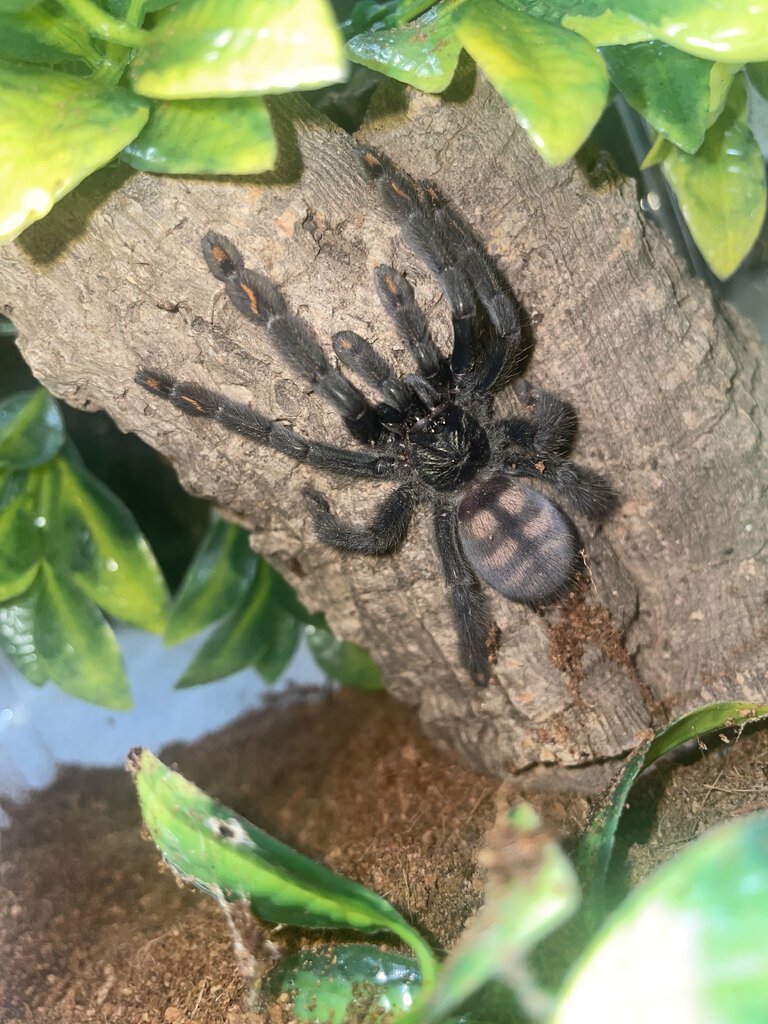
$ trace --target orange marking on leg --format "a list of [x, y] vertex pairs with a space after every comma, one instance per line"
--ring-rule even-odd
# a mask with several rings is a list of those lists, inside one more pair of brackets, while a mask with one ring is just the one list
[[252, 288], [241, 282], [240, 285], [241, 290], [247, 295], [251, 309], [256, 315], [260, 315], [257, 298]]
[[221, 266], [228, 261], [229, 257], [223, 248], [218, 245], [212, 245], [210, 250], [211, 254], [218, 265]]
[[184, 402], [188, 404], [198, 411], [199, 413], [203, 414], [207, 413], [205, 407], [199, 402], [195, 399], [190, 396], [186, 395], [180, 395], [179, 398]]

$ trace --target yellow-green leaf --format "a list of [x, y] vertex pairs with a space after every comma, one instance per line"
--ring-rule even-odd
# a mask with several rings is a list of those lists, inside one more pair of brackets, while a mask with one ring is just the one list
[[277, 156], [277, 144], [264, 100], [255, 96], [220, 99], [160, 101], [154, 103], [149, 121], [137, 138], [126, 147], [121, 156], [124, 161], [137, 169], [159, 173], [208, 175], [236, 174], [240, 175], [261, 173], [273, 167]]
[[147, 120], [149, 111], [145, 102], [124, 89], [103, 86], [85, 79], [33, 67], [0, 63], [0, 242], [13, 239], [30, 224], [44, 216], [58, 199], [70, 191], [92, 172], [109, 161], [137, 135]]
[[182, 878], [219, 899], [229, 901], [248, 900], [255, 915], [264, 920], [313, 928], [344, 927], [369, 932], [391, 930], [412, 946], [420, 961], [425, 984], [431, 982], [435, 963], [425, 941], [409, 927], [397, 911], [377, 894], [305, 857], [207, 795], [178, 773], [171, 770], [145, 749], [132, 752], [128, 765], [134, 776], [145, 826], [167, 863]]
[[454, 13], [458, 38], [515, 113], [533, 143], [549, 163], [557, 165], [571, 157], [588, 136], [603, 110], [608, 94], [609, 81], [605, 65], [597, 52], [579, 36], [560, 27], [507, 8], [497, 0], [468, 0]]
[[699, 0], [613, 0], [608, 9], [593, 17], [581, 14], [566, 15], [562, 20], [562, 25], [579, 33], [596, 46], [619, 45], [654, 39], [665, 41], [678, 49], [706, 59], [735, 63], [765, 61], [768, 57], [768, 0], [733, 0], [703, 3]]
[[680, 206], [693, 238], [713, 272], [723, 280], [733, 274], [752, 247], [760, 232], [766, 209], [766, 171], [761, 151], [748, 126], [746, 94], [743, 78], [735, 80], [723, 112], [707, 133], [700, 149], [692, 155], [674, 147], [663, 162], [663, 169], [678, 198]]
[[457, 4], [455, 2], [438, 4], [419, 18], [407, 24], [377, 31], [365, 32], [350, 39], [347, 48], [350, 60], [429, 93], [439, 93], [446, 89], [452, 80], [457, 65], [461, 47], [451, 15]]
[[314, 88], [343, 80], [347, 72], [343, 40], [328, 0], [230, 0], [225, 5], [218, 0], [184, 0], [162, 14], [139, 51], [132, 69], [133, 86], [139, 93], [159, 99], [177, 99], [272, 93]]
[[42, 554], [40, 533], [34, 524], [29, 511], [27, 495], [22, 493], [3, 507], [0, 511], [0, 602], [16, 597], [26, 591], [32, 583], [38, 570]]

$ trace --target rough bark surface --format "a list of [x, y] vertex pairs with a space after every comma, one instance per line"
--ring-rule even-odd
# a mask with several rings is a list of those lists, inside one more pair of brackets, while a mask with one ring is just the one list
[[580, 522], [591, 583], [585, 593], [542, 615], [491, 596], [502, 637], [498, 687], [475, 691], [460, 668], [449, 610], [425, 512], [417, 516], [402, 551], [388, 558], [340, 557], [314, 540], [301, 492], [306, 483], [318, 484], [345, 517], [365, 520], [387, 486], [318, 478], [316, 473], [152, 399], [132, 381], [137, 366], [154, 366], [223, 391], [313, 436], [347, 444], [338, 416], [289, 375], [260, 332], [234, 312], [202, 261], [199, 238], [212, 227], [236, 240], [250, 264], [272, 276], [322, 339], [347, 328], [369, 337], [403, 370], [412, 370], [383, 315], [372, 287], [372, 267], [385, 261], [406, 272], [447, 345], [449, 328], [445, 305], [427, 271], [405, 247], [359, 170], [351, 139], [292, 97], [274, 103], [282, 160], [276, 171], [253, 180], [164, 179], [111, 168], [90, 179], [0, 256], [3, 310], [19, 328], [19, 345], [38, 378], [56, 395], [83, 409], [105, 408], [123, 430], [136, 432], [171, 460], [186, 488], [210, 499], [253, 531], [253, 546], [273, 561], [311, 609], [323, 609], [337, 634], [371, 647], [392, 693], [419, 707], [431, 736], [494, 773], [581, 766], [572, 782], [597, 781], [587, 769], [629, 750], [652, 725], [704, 698], [766, 698], [766, 458], [761, 444], [766, 395], [756, 335], [687, 274], [665, 240], [640, 216], [632, 184], [593, 187], [573, 163], [557, 171], [544, 166], [495, 93], [480, 79], [450, 99], [392, 92], [399, 104], [380, 102], [362, 135], [414, 176], [433, 180], [472, 224], [512, 283], [530, 320], [537, 344], [527, 376], [575, 402], [581, 424], [576, 458], [610, 476], [625, 499], [618, 515], [599, 532]]

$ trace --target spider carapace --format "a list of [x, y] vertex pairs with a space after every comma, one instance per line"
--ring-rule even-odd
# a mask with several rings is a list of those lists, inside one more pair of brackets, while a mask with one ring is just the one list
[[[549, 392], [532, 387], [520, 378], [526, 357], [517, 302], [495, 263], [430, 183], [417, 183], [383, 157], [363, 147], [360, 161], [405, 240], [436, 278], [451, 310], [454, 337], [450, 356], [441, 351], [405, 277], [389, 265], [375, 268], [377, 294], [413, 361], [415, 372], [400, 376], [366, 339], [348, 330], [334, 335], [332, 344], [338, 365], [333, 365], [308, 325], [290, 312], [279, 289], [265, 276], [246, 267], [239, 251], [227, 238], [211, 232], [203, 240], [204, 259], [240, 313], [263, 328], [282, 359], [337, 410], [357, 447], [345, 448], [309, 439], [249, 407], [194, 383], [180, 382], [159, 369], [139, 369], [136, 382], [188, 414], [209, 417], [226, 428], [314, 468], [334, 474], [391, 481], [393, 485], [366, 526], [348, 524], [337, 517], [322, 494], [313, 488], [305, 491], [316, 535], [323, 543], [343, 551], [380, 556], [393, 552], [402, 544], [415, 507], [424, 502], [432, 507], [434, 541], [452, 604], [462, 661], [477, 685], [492, 682], [498, 637], [481, 580], [512, 601], [539, 607], [559, 600], [578, 580], [582, 566], [578, 535], [570, 517], [538, 488], [522, 482], [526, 477], [553, 488], [568, 506], [592, 520], [603, 520], [616, 507], [617, 495], [604, 477], [569, 460], [578, 424], [573, 406]], [[520, 414], [509, 418], [494, 417], [494, 394], [512, 384], [520, 406]], [[367, 387], [364, 393], [346, 374], [353, 374]]]

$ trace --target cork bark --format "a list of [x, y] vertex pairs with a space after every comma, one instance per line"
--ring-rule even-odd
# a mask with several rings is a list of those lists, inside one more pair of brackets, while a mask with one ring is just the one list
[[[542, 614], [490, 595], [501, 636], [497, 687], [475, 690], [462, 670], [426, 508], [419, 511], [401, 551], [388, 557], [340, 556], [315, 541], [301, 491], [310, 482], [327, 493], [335, 510], [363, 522], [391, 485], [329, 478], [155, 400], [132, 382], [137, 366], [152, 366], [223, 391], [313, 437], [351, 445], [336, 413], [289, 374], [260, 331], [237, 314], [203, 264], [199, 238], [211, 228], [231, 237], [253, 265], [279, 282], [292, 308], [312, 324], [325, 345], [333, 332], [349, 328], [371, 339], [403, 372], [413, 370], [375, 298], [371, 270], [382, 261], [407, 273], [445, 346], [450, 338], [447, 310], [436, 286], [380, 208], [375, 191], [360, 173], [351, 138], [292, 96], [272, 102], [281, 155], [276, 171], [253, 179], [205, 180], [149, 176], [116, 165], [92, 177], [0, 255], [1, 309], [19, 328], [19, 346], [40, 381], [56, 395], [81, 409], [105, 409], [123, 430], [137, 433], [172, 462], [184, 486], [252, 529], [254, 547], [273, 562], [312, 610], [323, 609], [336, 634], [370, 647], [391, 693], [418, 706], [431, 736], [489, 772], [544, 775], [569, 767], [574, 785], [636, 744], [650, 728], [704, 699], [766, 699], [766, 458], [761, 442], [767, 398], [755, 332], [689, 276], [665, 239], [641, 217], [633, 183], [593, 185], [575, 165], [546, 168], [495, 93], [479, 77], [441, 98], [385, 89], [361, 136], [413, 175], [433, 180], [473, 226], [513, 285], [536, 343], [527, 377], [573, 401], [581, 420], [576, 459], [610, 476], [624, 499], [618, 514], [599, 530], [580, 520], [589, 583], [581, 594]], [[513, 409], [512, 398], [501, 396], [499, 409]]]

